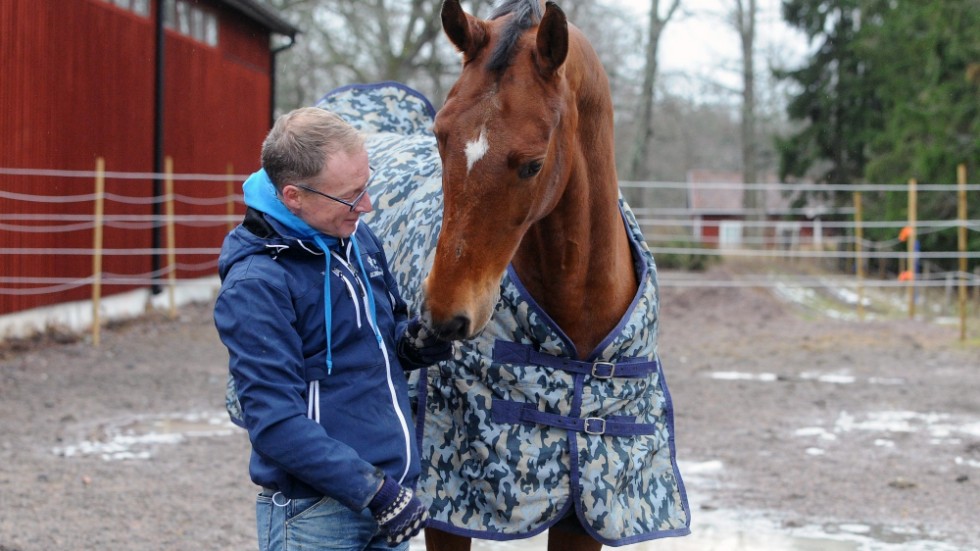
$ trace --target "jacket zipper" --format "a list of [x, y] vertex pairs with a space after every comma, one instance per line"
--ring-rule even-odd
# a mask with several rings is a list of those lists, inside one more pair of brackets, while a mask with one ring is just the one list
[[[405, 465], [402, 473], [398, 480], [401, 484], [407, 475], [413, 458], [412, 454], [411, 437], [406, 418], [398, 404], [397, 395], [393, 380], [392, 369], [388, 351], [384, 344], [383, 339], [379, 337], [379, 332], [369, 311], [370, 306], [367, 295], [368, 291], [367, 282], [362, 281], [357, 271], [354, 267], [354, 263], [340, 255], [335, 251], [331, 251], [332, 256], [337, 259], [340, 263], [352, 276], [353, 282], [339, 269], [335, 271], [347, 287], [355, 306], [357, 317], [358, 328], [361, 328], [360, 308], [356, 297], [355, 284], [360, 290], [361, 300], [367, 321], [378, 341], [379, 347], [385, 361], [386, 373], [386, 380], [393, 409], [398, 420], [404, 437], [405, 453]], [[394, 300], [389, 294], [392, 305]], [[346, 254], [350, 253], [349, 247]]]
[[[333, 271], [347, 287], [349, 295], [354, 305], [355, 309], [358, 330], [362, 327], [360, 307], [354, 285], [341, 269], [335, 268]], [[330, 253], [346, 267], [349, 269], [349, 265], [338, 255], [334, 252]]]

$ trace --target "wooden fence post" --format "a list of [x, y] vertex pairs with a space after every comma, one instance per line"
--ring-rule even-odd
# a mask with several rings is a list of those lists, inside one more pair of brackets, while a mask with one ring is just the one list
[[958, 233], [959, 265], [959, 290], [960, 340], [966, 340], [966, 315], [967, 303], [966, 282], [968, 271], [966, 252], [967, 248], [967, 202], [966, 185], [967, 177], [965, 164], [959, 164], [957, 170], [958, 219], [959, 219]]
[[169, 274], [168, 278], [169, 282], [169, 314], [171, 319], [176, 319], [176, 302], [175, 298], [176, 276], [177, 269], [175, 249], [176, 248], [175, 229], [174, 189], [173, 170], [173, 162], [172, 157], [168, 156], [165, 159], [165, 185], [166, 207], [166, 225]]
[[228, 217], [227, 226], [227, 231], [230, 232], [235, 228], [236, 224], [234, 220], [235, 208], [235, 196], [233, 176], [233, 165], [230, 163], [227, 164], [227, 172], [228, 178], [226, 182], [227, 212]]
[[853, 198], [855, 213], [855, 255], [857, 282], [857, 310], [859, 319], [864, 320], [865, 314], [863, 303], [864, 295], [863, 281], [864, 277], [864, 270], [862, 254], [863, 246], [863, 236], [862, 217], [863, 217], [861, 192], [853, 192]]
[[93, 240], [92, 321], [92, 340], [93, 346], [99, 346], [101, 322], [100, 313], [102, 272], [103, 230], [105, 186], [105, 161], [103, 157], [96, 157], [95, 190], [95, 211], [94, 215]]
[[917, 234], [916, 230], [917, 214], [917, 179], [910, 179], [908, 183], [909, 192], [908, 201], [908, 224], [909, 232], [907, 238], [907, 248], [908, 264], [907, 268], [910, 275], [908, 280], [907, 295], [909, 318], [913, 319], [915, 315], [915, 295], [916, 273], [916, 248]]

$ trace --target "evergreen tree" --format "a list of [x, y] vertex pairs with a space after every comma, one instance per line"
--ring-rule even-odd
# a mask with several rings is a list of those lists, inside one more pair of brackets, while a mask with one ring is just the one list
[[[980, 162], [980, 31], [980, 0], [947, 0], [932, 2], [909, 0], [783, 0], [783, 14], [788, 23], [804, 31], [816, 46], [806, 65], [780, 75], [797, 83], [802, 91], [789, 104], [788, 115], [805, 124], [797, 134], [778, 141], [782, 177], [810, 175], [820, 182], [836, 184], [857, 183], [903, 184], [913, 177], [923, 184], [954, 184], [957, 164], [964, 163], [975, 182]], [[866, 194], [866, 219], [902, 221], [907, 218], [908, 192]], [[956, 192], [928, 192], [918, 194], [918, 220], [956, 220]], [[957, 247], [955, 227], [920, 233], [920, 244], [923, 251], [955, 251]], [[897, 228], [869, 229], [868, 237], [879, 242], [897, 238]], [[971, 219], [980, 215], [980, 201], [972, 197]], [[955, 269], [955, 260], [937, 261], [939, 269]], [[980, 248], [980, 236], [972, 232], [971, 251]], [[898, 262], [890, 262], [887, 267], [894, 271]]]
[[[922, 184], [952, 184], [956, 182], [957, 165], [966, 164], [975, 182], [980, 162], [980, 82], [970, 76], [980, 57], [980, 0], [945, 0], [941, 2], [921, 2], [914, 0], [878, 0], [875, 5], [879, 14], [874, 26], [863, 29], [858, 50], [878, 69], [879, 93], [886, 116], [884, 126], [870, 143], [866, 176], [870, 182], [896, 184], [914, 178]], [[918, 193], [918, 219], [952, 221], [957, 217], [957, 193], [929, 191]], [[908, 193], [891, 192], [882, 201], [870, 203], [869, 216], [887, 220], [907, 219]], [[937, 231], [925, 228], [918, 233], [922, 251], [957, 251], [957, 229], [951, 226]], [[957, 262], [951, 259], [934, 262], [939, 269], [955, 271]], [[970, 210], [974, 219], [980, 215], [980, 203], [975, 193]], [[980, 235], [970, 231], [972, 250], [980, 250]], [[870, 235], [879, 239], [895, 238], [894, 230], [889, 234], [872, 230]]]
[[791, 25], [803, 31], [815, 47], [809, 61], [798, 69], [778, 72], [776, 76], [792, 80], [802, 91], [790, 101], [787, 109], [789, 118], [805, 123], [799, 132], [787, 138], [777, 138], [781, 179], [811, 177], [818, 182], [835, 185], [862, 182], [867, 161], [866, 150], [869, 141], [883, 125], [881, 107], [875, 76], [867, 60], [861, 58], [857, 43], [862, 21], [861, 0], [784, 0], [782, 7], [785, 20]]

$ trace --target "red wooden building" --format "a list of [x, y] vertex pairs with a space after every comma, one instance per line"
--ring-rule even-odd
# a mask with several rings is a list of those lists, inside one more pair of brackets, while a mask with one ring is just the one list
[[[97, 158], [103, 158], [110, 175], [105, 181], [104, 270], [103, 296], [147, 287], [145, 277], [166, 274], [165, 233], [158, 217], [165, 213], [163, 179], [159, 177], [169, 156], [175, 174], [245, 174], [257, 168], [260, 145], [273, 119], [275, 54], [291, 44], [298, 30], [257, 0], [1, 0], [0, 15], [0, 199], [0, 316], [43, 306], [91, 298], [92, 285], [77, 282], [93, 275], [94, 177]], [[177, 224], [176, 247], [194, 251], [177, 255], [178, 279], [199, 278], [215, 274], [214, 261], [228, 224]], [[174, 193], [185, 201], [175, 203], [176, 215], [227, 215], [228, 182], [177, 178]]]

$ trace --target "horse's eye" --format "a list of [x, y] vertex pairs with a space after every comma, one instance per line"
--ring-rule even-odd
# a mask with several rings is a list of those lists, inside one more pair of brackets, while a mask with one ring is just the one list
[[543, 164], [541, 160], [535, 160], [522, 165], [518, 170], [518, 174], [519, 178], [524, 179], [530, 178], [538, 174], [542, 168]]

